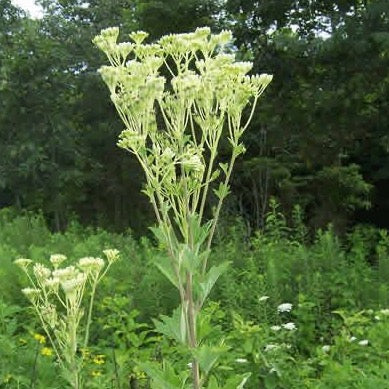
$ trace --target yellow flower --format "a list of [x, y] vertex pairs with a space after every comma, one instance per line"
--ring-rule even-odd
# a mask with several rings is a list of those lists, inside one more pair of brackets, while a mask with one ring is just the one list
[[19, 338], [19, 343], [23, 345], [25, 345], [27, 342], [25, 339], [21, 338]]
[[90, 351], [86, 348], [80, 348], [80, 352], [81, 352], [83, 358], [85, 359], [89, 357], [90, 355]]
[[41, 350], [41, 355], [45, 356], [49, 356], [53, 355], [53, 351], [52, 349], [47, 347], [43, 347]]
[[37, 333], [36, 332], [33, 336], [35, 340], [37, 340], [40, 344], [44, 344], [46, 343], [46, 339], [45, 336], [41, 335]]
[[12, 378], [12, 375], [10, 374], [6, 374], [8, 375], [5, 375], [3, 379], [3, 383], [9, 383]]
[[94, 371], [96, 370], [92, 371], [91, 375], [94, 377], [96, 377], [101, 376], [101, 372], [99, 371]]
[[98, 365], [104, 364], [106, 362], [104, 361], [105, 355], [101, 354], [97, 355], [93, 358], [93, 363], [97, 364]]

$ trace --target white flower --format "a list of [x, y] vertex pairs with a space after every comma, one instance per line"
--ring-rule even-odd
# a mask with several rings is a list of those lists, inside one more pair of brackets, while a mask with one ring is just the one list
[[107, 258], [109, 263], [111, 263], [117, 260], [119, 256], [119, 250], [115, 249], [107, 249], [102, 251]]
[[26, 269], [29, 264], [32, 263], [32, 260], [27, 258], [19, 258], [15, 260], [14, 263], [16, 265], [23, 269]]
[[182, 165], [186, 171], [193, 171], [200, 172], [204, 170], [204, 166], [199, 156], [197, 155], [192, 155], [187, 157], [186, 157], [181, 161]]
[[192, 368], [192, 362], [190, 362], [186, 365], [190, 368]]
[[94, 270], [99, 272], [104, 265], [104, 261], [102, 258], [88, 257], [84, 257], [79, 260], [79, 266], [82, 270], [86, 271], [90, 271]]
[[42, 292], [38, 289], [34, 288], [24, 288], [23, 290], [22, 288], [22, 292], [28, 299], [32, 300], [35, 300], [39, 295]]
[[50, 257], [50, 262], [54, 265], [52, 266], [56, 267], [61, 264], [61, 263], [67, 259], [68, 258], [64, 255], [60, 254], [52, 254]]
[[323, 352], [329, 352], [330, 348], [330, 345], [323, 345], [322, 348]]
[[268, 344], [267, 346], [266, 344], [264, 351], [267, 352], [274, 350], [278, 348], [279, 348], [279, 346], [275, 344]]
[[243, 358], [239, 358], [235, 359], [235, 362], [240, 363], [247, 363], [248, 362], [247, 359]]
[[70, 295], [83, 285], [86, 280], [86, 274], [82, 273], [79, 273], [75, 278], [66, 280], [60, 283], [64, 291], [67, 296]]
[[40, 263], [38, 263], [34, 265], [33, 270], [35, 275], [37, 279], [42, 280], [44, 280], [51, 276], [51, 272], [47, 267]]
[[54, 270], [53, 273], [53, 277], [57, 277], [58, 278], [62, 281], [64, 280], [73, 278], [77, 273], [75, 267], [73, 266], [69, 266], [67, 267], [62, 269]]
[[44, 285], [48, 288], [54, 290], [56, 290], [58, 288], [60, 281], [58, 277], [53, 277], [45, 280]]
[[367, 339], [365, 339], [360, 341], [357, 343], [361, 346], [367, 346], [369, 342]]
[[269, 296], [262, 296], [257, 300], [260, 302], [261, 302], [265, 301], [269, 299]]
[[289, 322], [287, 323], [282, 325], [283, 328], [291, 331], [294, 330], [298, 329], [297, 328], [293, 322]]
[[350, 342], [353, 342], [358, 339], [354, 336], [351, 336], [349, 339]]
[[281, 330], [281, 326], [277, 325], [272, 326], [270, 328], [272, 329], [270, 330], [277, 331]]
[[381, 308], [380, 313], [386, 316], [389, 316], [389, 309], [382, 309]]
[[277, 310], [279, 313], [286, 312], [290, 312], [292, 309], [293, 305], [290, 303], [282, 303], [284, 304], [280, 304], [277, 308]]

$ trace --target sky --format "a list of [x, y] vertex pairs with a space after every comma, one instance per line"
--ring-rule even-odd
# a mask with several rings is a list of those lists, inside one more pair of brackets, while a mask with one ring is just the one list
[[42, 8], [37, 5], [36, 5], [34, 0], [12, 0], [12, 3], [17, 6], [18, 6], [28, 12], [32, 18], [38, 18], [42, 17]]

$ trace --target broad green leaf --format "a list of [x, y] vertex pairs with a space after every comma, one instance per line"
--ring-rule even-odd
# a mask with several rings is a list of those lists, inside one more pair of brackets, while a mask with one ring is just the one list
[[164, 362], [162, 368], [159, 364], [150, 362], [143, 362], [139, 364], [139, 365], [153, 381], [153, 388], [158, 389], [183, 389], [190, 373], [184, 372], [178, 375], [173, 368], [168, 362]]
[[219, 265], [212, 266], [208, 272], [207, 272], [203, 278], [203, 280], [199, 282], [200, 290], [200, 306], [202, 306], [207, 297], [211, 291], [214, 285], [222, 273], [226, 270], [229, 265], [229, 262], [226, 262]]
[[181, 306], [174, 310], [171, 317], [165, 315], [161, 315], [159, 320], [153, 319], [153, 322], [157, 331], [173, 339], [182, 344], [186, 344], [186, 332], [185, 311], [184, 313], [185, 306], [183, 309]]
[[179, 282], [175, 271], [172, 262], [170, 258], [165, 256], [158, 256], [154, 261], [153, 263], [172, 284], [177, 288], [179, 288]]
[[215, 364], [221, 355], [226, 352], [228, 348], [224, 346], [217, 346], [201, 345], [198, 349], [194, 351], [194, 356], [198, 362], [202, 371], [207, 375], [211, 369]]
[[227, 380], [224, 386], [224, 389], [243, 389], [246, 383], [251, 375], [252, 374], [248, 372], [248, 373], [243, 374], [232, 377]]

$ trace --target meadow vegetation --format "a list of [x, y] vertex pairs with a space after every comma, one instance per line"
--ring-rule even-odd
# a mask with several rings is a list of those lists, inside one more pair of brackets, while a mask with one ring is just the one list
[[[217, 239], [211, 259], [214, 263], [231, 262], [229, 270], [220, 277], [200, 318], [202, 335], [208, 341], [219, 342], [226, 351], [213, 367], [213, 375], [228, 388], [238, 387], [223, 380], [231, 376], [231, 371], [241, 374], [252, 373], [244, 386], [248, 388], [332, 388], [336, 387], [359, 388], [384, 388], [388, 379], [389, 322], [388, 299], [389, 264], [389, 237], [386, 231], [364, 226], [357, 226], [340, 240], [330, 228], [316, 232], [315, 236], [308, 236], [304, 225], [297, 219], [295, 225], [287, 226], [274, 201], [272, 211], [267, 214], [267, 229], [248, 239], [243, 223], [238, 220], [223, 223], [218, 230]], [[173, 360], [176, 372], [170, 367], [164, 379], [171, 380], [171, 387], [177, 387], [177, 375], [189, 372], [190, 358], [178, 343], [158, 333], [153, 319], [171, 315], [179, 301], [171, 285], [154, 265], [162, 253], [151, 236], [136, 240], [130, 232], [115, 234], [100, 229], [84, 228], [74, 220], [64, 233], [51, 233], [41, 215], [19, 214], [10, 209], [0, 211], [0, 282], [1, 294], [0, 369], [2, 388], [26, 387], [45, 388], [65, 388], [65, 379], [60, 377], [53, 350], [27, 300], [20, 291], [27, 281], [13, 262], [14, 258], [25, 257], [49, 263], [49, 253], [60, 252], [72, 260], [91, 255], [99, 256], [102, 250], [115, 246], [120, 252], [121, 259], [113, 265], [109, 275], [103, 280], [96, 294], [94, 319], [91, 324], [89, 348], [77, 351], [84, 354], [83, 378], [91, 388], [149, 388], [150, 383], [139, 362]], [[214, 382], [209, 382], [206, 387], [217, 387]]]

